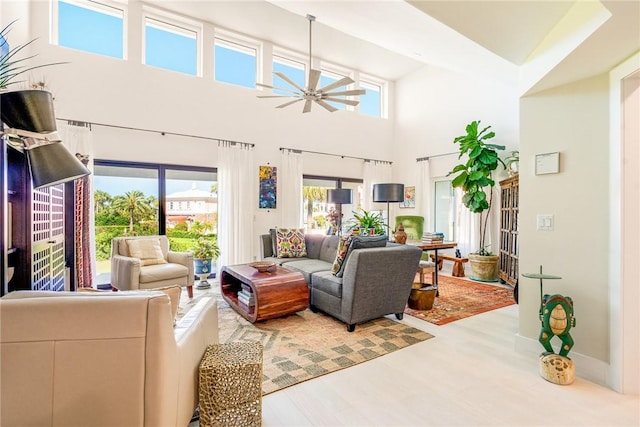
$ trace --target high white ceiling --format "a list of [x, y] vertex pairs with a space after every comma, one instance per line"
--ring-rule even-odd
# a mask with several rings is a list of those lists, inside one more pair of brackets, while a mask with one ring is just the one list
[[[394, 81], [426, 64], [464, 72], [470, 72], [516, 82], [521, 73], [521, 69], [542, 46], [547, 46], [569, 26], [586, 37], [562, 55], [535, 80], [535, 89], [541, 89], [602, 73], [640, 49], [640, 0], [583, 0], [573, 1], [537, 0], [485, 1], [481, 0], [443, 1], [365, 0], [320, 0], [188, 1], [149, 0], [145, 2], [188, 16], [206, 20], [218, 26], [243, 33], [307, 55], [308, 51], [308, 22], [305, 16], [312, 13], [317, 19], [313, 26], [313, 55], [336, 64], [354, 68]], [[583, 9], [600, 3], [605, 7], [592, 20]]]

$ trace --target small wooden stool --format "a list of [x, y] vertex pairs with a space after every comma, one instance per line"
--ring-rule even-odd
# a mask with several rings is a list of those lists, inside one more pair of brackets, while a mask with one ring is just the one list
[[209, 345], [199, 366], [199, 391], [200, 427], [227, 426], [261, 426], [262, 371], [263, 351], [261, 343], [257, 342], [238, 342], [234, 343]]

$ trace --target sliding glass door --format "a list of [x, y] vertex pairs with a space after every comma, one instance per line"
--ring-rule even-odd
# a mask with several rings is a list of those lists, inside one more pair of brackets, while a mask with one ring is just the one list
[[165, 234], [169, 237], [171, 249], [178, 251], [188, 250], [196, 239], [202, 235], [213, 236], [217, 234], [217, 176], [215, 168], [207, 168], [96, 160], [93, 178], [97, 268], [98, 284], [110, 283], [110, 264], [111, 242], [114, 237], [125, 236], [137, 236]]

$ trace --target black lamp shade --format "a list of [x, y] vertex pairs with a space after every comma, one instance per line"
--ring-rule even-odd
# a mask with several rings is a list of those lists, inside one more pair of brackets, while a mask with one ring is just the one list
[[327, 199], [328, 203], [339, 204], [352, 204], [352, 189], [328, 189], [327, 192]]
[[54, 185], [71, 181], [90, 174], [89, 170], [74, 156], [69, 151], [59, 140], [57, 142], [34, 145], [25, 149], [31, 173], [34, 188], [44, 187]]
[[404, 202], [404, 184], [390, 183], [385, 183], [381, 184], [373, 184], [373, 202]]

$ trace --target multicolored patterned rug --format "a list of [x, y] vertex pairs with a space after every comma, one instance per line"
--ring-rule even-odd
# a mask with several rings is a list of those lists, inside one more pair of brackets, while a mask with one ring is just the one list
[[358, 325], [353, 333], [347, 332], [345, 324], [327, 315], [312, 312], [308, 310], [284, 317], [251, 324], [238, 314], [219, 296], [219, 284], [215, 283], [208, 292], [196, 290], [191, 301], [183, 291], [178, 316], [182, 316], [204, 295], [213, 294], [218, 297], [218, 308], [220, 332], [220, 342], [257, 341], [263, 343], [263, 394], [268, 394], [295, 384], [358, 364], [432, 338], [433, 335], [387, 318], [382, 318]]
[[442, 325], [478, 314], [514, 304], [513, 289], [506, 287], [476, 282], [468, 279], [439, 275], [439, 292], [440, 296], [435, 298], [432, 310], [414, 310], [407, 307], [404, 313], [437, 325]]

